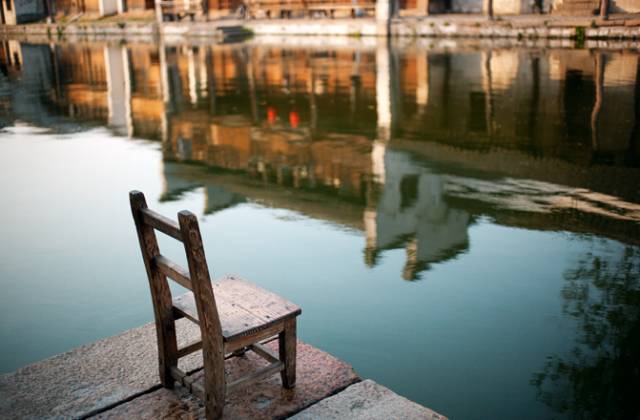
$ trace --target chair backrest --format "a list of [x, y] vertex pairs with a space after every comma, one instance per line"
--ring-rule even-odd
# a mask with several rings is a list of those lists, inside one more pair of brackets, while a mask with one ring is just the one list
[[[173, 322], [172, 299], [167, 279], [168, 277], [193, 292], [204, 343], [206, 334], [218, 345], [222, 345], [222, 332], [210, 277], [203, 246], [197, 218], [193, 213], [185, 210], [178, 213], [178, 223], [149, 209], [143, 193], [135, 190], [129, 193], [131, 208], [136, 227], [143, 258], [149, 281], [157, 326], [163, 326]], [[184, 268], [161, 254], [158, 246], [155, 229], [183, 243], [187, 258], [189, 269]]]

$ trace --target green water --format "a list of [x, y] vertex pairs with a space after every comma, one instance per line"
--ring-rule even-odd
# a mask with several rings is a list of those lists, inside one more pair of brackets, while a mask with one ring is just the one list
[[[128, 190], [143, 190], [151, 207], [170, 217], [185, 208], [198, 214], [212, 275], [238, 274], [299, 304], [304, 310], [299, 322], [299, 338], [352, 364], [359, 374], [452, 418], [637, 418], [640, 346], [640, 130], [640, 57], [636, 52], [440, 43], [423, 40], [411, 45], [383, 44], [368, 40], [258, 38], [239, 44], [193, 46], [95, 43], [25, 44], [0, 42], [0, 169], [0, 247], [0, 372], [8, 372], [82, 344], [152, 321], [149, 291], [128, 205]], [[183, 261], [178, 244], [161, 237], [161, 246], [170, 257]]]

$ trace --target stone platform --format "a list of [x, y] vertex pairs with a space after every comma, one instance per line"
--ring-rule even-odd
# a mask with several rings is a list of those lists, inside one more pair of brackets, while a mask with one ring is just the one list
[[[0, 376], [0, 419], [31, 418], [141, 418], [146, 419], [169, 418], [204, 418], [204, 409], [201, 402], [178, 384], [171, 391], [160, 386], [158, 375], [155, 325], [149, 324], [125, 332], [120, 335], [95, 342]], [[392, 410], [398, 418], [444, 418], [429, 410], [394, 394], [390, 391], [370, 381], [364, 381], [358, 388], [348, 387], [361, 381], [351, 366], [314, 347], [299, 341], [297, 356], [297, 384], [293, 390], [282, 389], [279, 375], [275, 375], [252, 386], [232, 393], [226, 400], [224, 418], [241, 418], [262, 419], [285, 418], [295, 414], [302, 415], [307, 407], [339, 413], [337, 418], [394, 418], [387, 415]], [[228, 359], [224, 368], [232, 378], [240, 376], [265, 362], [250, 351], [245, 356]], [[180, 360], [180, 368], [197, 381], [202, 379], [202, 354], [197, 352]], [[179, 347], [200, 338], [196, 325], [180, 319], [177, 323]], [[346, 388], [343, 398], [322, 401]], [[361, 409], [356, 410], [360, 417], [354, 417], [354, 400]], [[303, 418], [317, 418], [313, 410]], [[266, 345], [277, 350], [277, 340]], [[382, 417], [372, 416], [378, 412]]]
[[[306, 35], [333, 37], [356, 38], [379, 35], [376, 22], [372, 17], [358, 18], [343, 18], [253, 19], [249, 20], [228, 18], [202, 22], [167, 22], [159, 26], [153, 20], [132, 22], [114, 19], [106, 22], [88, 21], [65, 24], [0, 25], [0, 38], [45, 42], [64, 39], [117, 40], [155, 42], [161, 34], [168, 43], [181, 43], [196, 39], [207, 43], [214, 39], [221, 42], [239, 39], [251, 33], [260, 36], [276, 35], [290, 37]], [[499, 16], [492, 20], [480, 14], [436, 14], [427, 16], [407, 15], [391, 19], [389, 31], [392, 37], [401, 38], [483, 39], [540, 40], [572, 40], [581, 45], [586, 41], [605, 41], [626, 42], [625, 48], [640, 48], [640, 14], [612, 14], [606, 22], [595, 16], [571, 16], [542, 14]]]
[[371, 380], [366, 380], [351, 386], [338, 394], [325, 399], [290, 418], [294, 420], [313, 420], [317, 419], [330, 420], [339, 420], [343, 419], [356, 420], [382, 419], [389, 420], [447, 420], [445, 417], [429, 409], [400, 396]]

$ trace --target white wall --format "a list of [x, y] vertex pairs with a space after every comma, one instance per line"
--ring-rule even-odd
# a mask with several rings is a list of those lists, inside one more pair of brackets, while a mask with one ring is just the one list
[[100, 0], [99, 5], [100, 3], [100, 14], [101, 16], [105, 16], [112, 15], [118, 13], [118, 6], [119, 0]]
[[612, 0], [611, 4], [612, 8], [612, 11], [617, 12], [640, 13], [640, 0]]
[[118, 135], [125, 135], [129, 133], [130, 119], [130, 94], [129, 83], [127, 82], [129, 65], [127, 51], [125, 47], [112, 45], [104, 48], [108, 92], [109, 120], [109, 125]]
[[12, 3], [12, 6], [11, 11], [8, 11], [6, 7], [6, 0], [0, 0], [0, 7], [2, 7], [5, 18], [5, 24], [10, 25], [15, 25], [16, 23], [15, 7]]

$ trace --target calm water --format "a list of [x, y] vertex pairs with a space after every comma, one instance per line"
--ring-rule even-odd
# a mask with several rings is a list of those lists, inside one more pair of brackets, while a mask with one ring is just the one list
[[[640, 55], [627, 51], [431, 44], [389, 45], [368, 40], [259, 38], [240, 44], [190, 46], [92, 43], [28, 44], [0, 42], [0, 111], [0, 219], [0, 372], [7, 372], [49, 356], [153, 320], [148, 287], [128, 207], [128, 190], [144, 190], [151, 206], [170, 216], [185, 208], [198, 213], [213, 274], [237, 273], [303, 306], [299, 337], [350, 363], [362, 375], [455, 419], [520, 418], [637, 418], [640, 361]], [[181, 249], [168, 239], [160, 243], [177, 259]]]

